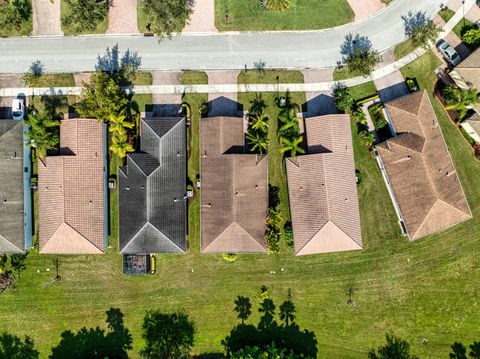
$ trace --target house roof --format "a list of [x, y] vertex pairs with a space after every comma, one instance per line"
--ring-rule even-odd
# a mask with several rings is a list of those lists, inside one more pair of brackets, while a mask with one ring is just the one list
[[449, 154], [434, 112], [426, 91], [421, 91], [401, 98], [386, 104], [386, 108], [392, 121], [397, 136], [378, 145], [377, 149], [383, 163], [401, 212], [410, 239], [414, 240], [427, 235], [447, 228], [453, 225], [471, 218], [471, 213], [457, 174]]
[[475, 88], [480, 89], [480, 49], [477, 49], [464, 60], [454, 68], [453, 74], [455, 77], [455, 73], [459, 74], [463, 79], [469, 86]]
[[102, 253], [104, 249], [104, 153], [103, 144], [103, 123], [94, 119], [66, 119], [61, 122], [60, 131], [60, 156], [48, 156], [42, 161], [38, 161], [39, 236], [40, 253], [71, 254], [95, 254]]
[[140, 127], [141, 137], [141, 152], [127, 155], [127, 167], [122, 167], [119, 172], [120, 252], [127, 254], [164, 253], [183, 253], [187, 250], [186, 233], [186, 202], [184, 198], [186, 187], [186, 151], [185, 118], [150, 118], [142, 119]]
[[19, 253], [23, 252], [25, 248], [24, 233], [24, 227], [23, 160], [23, 126], [21, 121], [7, 120], [0, 120], [0, 253]]
[[350, 119], [348, 115], [329, 115], [305, 119], [308, 150], [308, 154], [286, 159], [287, 177], [294, 238], [295, 252], [299, 255], [341, 251], [361, 249], [362, 243], [353, 151]]
[[268, 163], [267, 156], [251, 154], [245, 154], [244, 142], [243, 119], [235, 117], [212, 117], [201, 119], [201, 174], [202, 178], [201, 201], [201, 252], [206, 253], [243, 253], [266, 252], [267, 248], [265, 238], [265, 226], [268, 203]]
[[480, 115], [476, 112], [471, 116], [470, 116], [466, 122], [468, 123], [478, 136], [479, 134], [480, 136]]

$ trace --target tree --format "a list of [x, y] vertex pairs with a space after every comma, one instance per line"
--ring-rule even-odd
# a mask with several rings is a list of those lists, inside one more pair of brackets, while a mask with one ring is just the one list
[[469, 111], [472, 107], [472, 105], [479, 103], [478, 98], [478, 94], [476, 89], [471, 89], [464, 91], [458, 88], [451, 86], [446, 86], [442, 92], [446, 103], [445, 109], [450, 110], [454, 110], [458, 112], [458, 116], [457, 121], [462, 122], [460, 121], [464, 120]]
[[284, 321], [286, 326], [289, 326], [289, 324], [294, 322], [295, 318], [295, 307], [293, 301], [289, 300], [287, 300], [281, 304], [279, 308], [279, 313], [280, 319]]
[[23, 341], [17, 336], [6, 333], [2, 333], [0, 336], [0, 359], [35, 359], [39, 358], [39, 353], [34, 346], [34, 341], [29, 337], [27, 335]]
[[76, 107], [76, 111], [79, 113], [80, 117], [87, 118], [94, 118], [107, 123], [111, 115], [118, 115], [127, 107], [128, 101], [120, 86], [116, 83], [115, 79], [111, 77], [103, 71], [100, 71], [91, 75], [89, 83], [84, 84], [81, 96], [81, 100]]
[[16, 273], [19, 278], [21, 273], [21, 272], [25, 270], [26, 269], [26, 265], [25, 263], [28, 255], [28, 251], [24, 253], [20, 254], [11, 254], [10, 259], [10, 264], [12, 271]]
[[418, 358], [410, 354], [410, 346], [408, 342], [389, 333], [386, 333], [386, 344], [377, 348], [377, 350], [371, 349], [368, 355], [369, 359], [416, 359]]
[[249, 112], [255, 114], [260, 113], [265, 110], [266, 106], [265, 100], [262, 97], [262, 95], [257, 93], [255, 96], [255, 98], [250, 101], [251, 106]]
[[58, 127], [60, 126], [60, 121], [51, 118], [46, 113], [38, 114], [34, 112], [27, 115], [27, 120], [24, 120], [24, 124], [30, 126], [30, 129], [26, 136], [31, 140], [27, 145], [35, 148], [37, 156], [42, 159], [46, 157], [47, 151], [57, 148], [59, 141]]
[[134, 152], [135, 150], [131, 144], [127, 142], [127, 135], [117, 135], [112, 137], [112, 143], [109, 149], [114, 153], [121, 159], [125, 158], [128, 152]]
[[373, 49], [371, 42], [368, 38], [357, 34], [354, 38], [352, 34], [346, 35], [346, 37], [341, 49], [343, 56], [343, 61], [347, 67], [348, 71], [353, 75], [367, 77], [374, 69], [376, 65], [382, 61], [382, 57], [379, 52]]
[[247, 133], [246, 138], [248, 143], [251, 148], [252, 151], [258, 151], [258, 153], [263, 154], [263, 152], [267, 150], [268, 143], [267, 139], [264, 134], [263, 136], [257, 132], [250, 130]]
[[405, 29], [405, 33], [412, 41], [414, 45], [419, 46], [426, 48], [430, 47], [430, 42], [434, 42], [437, 38], [440, 32], [440, 27], [435, 24], [433, 20], [428, 18], [425, 12], [419, 11], [415, 13], [409, 11], [407, 15], [402, 17], [404, 23]]
[[250, 126], [251, 128], [255, 130], [263, 133], [267, 133], [269, 124], [268, 123], [268, 119], [265, 114], [265, 110], [263, 110], [257, 113], [253, 113], [249, 114]]
[[303, 140], [303, 136], [299, 136], [298, 138], [291, 140], [287, 139], [289, 138], [282, 137], [281, 140], [283, 147], [279, 148], [281, 153], [290, 152], [290, 157], [295, 158], [297, 154], [297, 153], [302, 154], [306, 152], [303, 148], [299, 147]]
[[295, 359], [299, 358], [291, 352], [284, 348], [276, 348], [275, 343], [271, 343], [273, 344], [263, 348], [263, 349], [257, 346], [251, 347], [247, 346], [239, 351], [231, 354], [230, 358], [233, 359]]
[[148, 359], [176, 359], [183, 355], [188, 354], [194, 342], [195, 326], [193, 322], [189, 320], [188, 315], [179, 312], [168, 314], [164, 314], [157, 310], [151, 310], [146, 313], [142, 327], [142, 337], [147, 344], [141, 352], [142, 357]]
[[132, 129], [135, 125], [135, 123], [128, 121], [127, 122], [127, 117], [125, 111], [126, 110], [122, 110], [120, 114], [110, 114], [109, 119], [109, 131], [113, 133], [118, 136], [123, 136], [127, 134], [127, 129]]
[[147, 27], [159, 37], [170, 36], [172, 32], [180, 32], [187, 22], [192, 11], [189, 5], [189, 0], [141, 0], [140, 3], [143, 9], [148, 24]]
[[247, 320], [251, 313], [251, 308], [252, 306], [248, 297], [238, 296], [235, 301], [235, 307], [234, 311], [238, 313], [237, 318], [241, 319], [241, 323], [244, 324], [244, 321]]
[[480, 342], [475, 341], [469, 346], [470, 348], [469, 356], [473, 359], [480, 359]]
[[452, 351], [449, 355], [449, 358], [454, 359], [467, 359], [467, 350], [463, 344], [458, 342], [455, 342], [451, 347]]
[[62, 23], [73, 31], [76, 32], [92, 32], [97, 28], [98, 24], [105, 20], [108, 13], [108, 8], [109, 4], [108, 0], [65, 0], [71, 10], [62, 17]]
[[355, 103], [355, 101], [353, 97], [352, 97], [348, 88], [344, 86], [337, 86], [334, 90], [334, 96], [337, 109], [342, 112], [350, 112], [353, 107], [354, 107]]
[[7, 269], [6, 268], [8, 258], [6, 254], [0, 254], [0, 274], [5, 273], [3, 272]]

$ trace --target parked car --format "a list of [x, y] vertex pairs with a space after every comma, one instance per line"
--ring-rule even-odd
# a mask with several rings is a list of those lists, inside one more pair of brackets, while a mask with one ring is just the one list
[[442, 55], [448, 63], [454, 66], [458, 65], [461, 61], [460, 57], [453, 47], [445, 41], [443, 40], [439, 40], [436, 45], [438, 49]]
[[20, 121], [24, 119], [25, 108], [24, 107], [24, 100], [22, 99], [17, 98], [12, 101], [12, 117], [14, 120], [18, 120]]

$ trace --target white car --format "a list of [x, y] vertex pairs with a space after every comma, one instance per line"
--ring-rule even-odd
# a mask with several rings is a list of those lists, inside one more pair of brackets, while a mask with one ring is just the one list
[[20, 121], [24, 119], [25, 108], [24, 107], [24, 100], [22, 99], [17, 99], [19, 98], [12, 100], [12, 116], [13, 120], [18, 120]]
[[458, 65], [461, 61], [461, 58], [452, 46], [443, 40], [440, 40], [436, 45], [438, 49], [447, 62], [454, 66]]

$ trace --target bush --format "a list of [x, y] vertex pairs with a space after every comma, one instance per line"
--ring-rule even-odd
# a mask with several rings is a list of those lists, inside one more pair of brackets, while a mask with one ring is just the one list
[[275, 11], [283, 11], [287, 9], [288, 8], [290, 4], [290, 0], [261, 0], [260, 5], [264, 8], [268, 10]]
[[462, 37], [462, 41], [468, 45], [475, 47], [477, 47], [480, 43], [480, 29], [471, 29], [467, 31], [466, 31], [464, 35]]
[[222, 256], [223, 259], [228, 262], [232, 262], [236, 261], [237, 257], [237, 255], [232, 253], [223, 253]]
[[476, 144], [473, 146], [475, 158], [478, 160], [480, 160], [480, 144]]
[[286, 243], [288, 247], [293, 248], [294, 246], [294, 238], [292, 226], [290, 221], [284, 225], [284, 235], [285, 243]]

